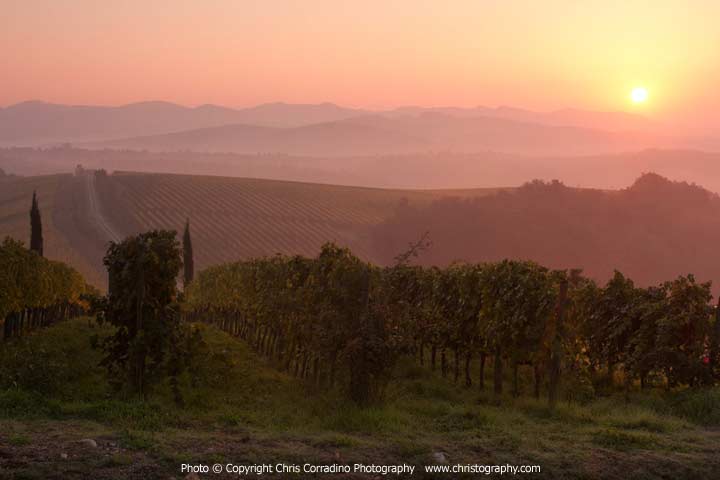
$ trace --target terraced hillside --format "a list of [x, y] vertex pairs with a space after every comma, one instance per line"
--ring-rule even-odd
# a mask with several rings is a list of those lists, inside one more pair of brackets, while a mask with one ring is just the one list
[[[379, 257], [372, 249], [368, 229], [390, 216], [403, 199], [413, 204], [424, 204], [449, 192], [374, 189], [241, 178], [128, 173], [117, 173], [106, 177], [98, 177], [96, 184], [103, 208], [112, 227], [125, 234], [156, 228], [182, 229], [186, 218], [190, 219], [197, 265], [202, 268], [208, 265], [236, 259], [270, 255], [277, 253], [315, 255], [323, 243], [330, 241], [349, 247], [367, 260], [377, 261]], [[480, 194], [486, 190], [456, 191], [458, 195]]]

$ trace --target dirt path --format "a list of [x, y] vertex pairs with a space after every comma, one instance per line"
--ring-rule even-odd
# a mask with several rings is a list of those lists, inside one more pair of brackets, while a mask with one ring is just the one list
[[108, 238], [106, 239], [116, 242], [120, 241], [122, 237], [113, 227], [101, 211], [101, 207], [98, 199], [95, 181], [95, 177], [94, 172], [89, 172], [85, 174], [85, 185], [89, 212], [94, 221], [97, 225], [100, 232]]

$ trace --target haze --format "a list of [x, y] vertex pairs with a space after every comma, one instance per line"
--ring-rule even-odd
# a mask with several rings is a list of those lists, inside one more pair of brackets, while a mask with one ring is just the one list
[[[715, 91], [720, 72], [720, 33], [715, 20], [720, 17], [720, 3], [710, 0], [650, 2], [590, 1], [458, 1], [450, 3], [412, 0], [348, 2], [240, 1], [130, 0], [122, 2], [23, 0], [1, 0], [0, 49], [3, 55], [3, 73], [0, 79], [0, 106], [35, 99], [58, 103], [116, 105], [145, 100], [164, 100], [189, 105], [211, 103], [236, 107], [274, 101], [313, 103], [328, 101], [350, 106], [378, 109], [404, 105], [442, 106], [509, 105], [538, 110], [551, 110], [569, 107], [604, 111], [633, 110], [669, 123], [704, 130], [720, 120], [720, 98]], [[629, 100], [629, 91], [638, 84], [650, 90], [651, 100], [635, 107]]]

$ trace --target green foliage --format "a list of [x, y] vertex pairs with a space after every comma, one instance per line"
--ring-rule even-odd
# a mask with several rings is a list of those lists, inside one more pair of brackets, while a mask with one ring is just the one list
[[598, 430], [593, 437], [593, 442], [601, 446], [617, 450], [646, 449], [651, 448], [656, 442], [654, 438], [651, 434], [639, 432], [627, 432], [611, 428]]
[[617, 271], [614, 276], [603, 289], [596, 290], [583, 298], [588, 314], [584, 322], [584, 336], [586, 340], [588, 358], [595, 367], [606, 365], [610, 384], [616, 367], [622, 364], [626, 387], [637, 377], [644, 388], [651, 375], [661, 373], [669, 386], [710, 384], [715, 381], [708, 351], [713, 332], [710, 283], [698, 284], [692, 275], [682, 276], [656, 287], [639, 288]]
[[692, 275], [688, 275], [662, 285], [667, 293], [662, 316], [658, 321], [656, 350], [658, 363], [671, 385], [683, 384], [688, 385], [710, 384], [713, 380], [709, 365], [705, 363], [708, 341], [711, 334], [711, 317], [712, 309], [709, 304], [712, 297], [710, 290], [710, 283], [698, 284]]
[[111, 243], [104, 260], [110, 278], [110, 290], [103, 306], [104, 310], [101, 318], [115, 327], [117, 331], [101, 343], [105, 355], [101, 364], [107, 368], [111, 382], [118, 389], [127, 388], [144, 398], [152, 386], [160, 383], [169, 376], [177, 403], [182, 403], [179, 377], [191, 368], [193, 361], [203, 347], [203, 342], [198, 330], [181, 322], [177, 300], [176, 281], [182, 264], [179, 246], [173, 231], [151, 231], [134, 237], [130, 237], [120, 243]]
[[63, 358], [41, 345], [38, 345], [26, 338], [20, 340], [14, 347], [0, 350], [0, 388], [15, 388], [31, 390], [44, 394], [55, 394], [61, 389], [67, 376], [70, 372], [71, 365], [67, 358]]
[[0, 321], [3, 324], [3, 338], [16, 337], [30, 331], [79, 314], [87, 308], [87, 303], [83, 297], [91, 289], [77, 271], [61, 262], [51, 261], [40, 256], [35, 252], [26, 249], [22, 243], [7, 237], [0, 245]]
[[684, 418], [699, 424], [718, 427], [720, 424], [720, 387], [715, 387], [711, 388], [703, 388], [692, 390], [687, 390], [671, 395], [658, 405], [658, 409], [663, 413], [669, 414]]
[[[244, 448], [258, 461], [312, 456], [322, 460], [339, 450], [342, 460], [391, 458], [400, 461], [426, 462], [433, 451], [447, 451], [451, 461], [472, 462], [479, 452], [497, 459], [537, 458], [546, 470], [567, 471], [568, 457], [579, 460], [591, 455], [605, 455], [614, 463], [623, 461], [636, 468], [670, 468], [657, 463], [663, 457], [671, 464], [681, 463], [677, 476], [692, 465], [712, 460], [714, 433], [692, 424], [704, 424], [703, 415], [710, 417], [718, 410], [717, 390], [687, 390], [665, 394], [658, 392], [631, 395], [628, 402], [619, 394], [582, 404], [560, 402], [554, 411], [534, 398], [503, 398], [503, 402], [486, 402], [477, 390], [455, 385], [426, 369], [416, 366], [411, 355], [398, 360], [383, 403], [364, 408], [342, 398], [337, 392], [303, 388], [303, 382], [277, 371], [251, 351], [248, 345], [213, 327], [205, 327], [203, 334], [208, 346], [207, 357], [219, 360], [200, 364], [201, 375], [214, 368], [221, 368], [224, 381], [199, 383], [191, 393], [204, 401], [196, 402], [189, 395], [185, 407], [177, 407], [167, 382], [154, 390], [146, 402], [111, 393], [96, 362], [101, 353], [90, 348], [88, 337], [94, 333], [104, 337], [114, 332], [108, 324], [101, 328], [78, 318], [43, 330], [27, 338], [58, 358], [74, 352], [73, 374], [61, 392], [42, 394], [20, 389], [0, 390], [0, 418], [10, 429], [5, 439], [15, 434], [29, 438], [33, 444], [45, 442], [43, 428], [68, 431], [68, 438], [98, 438], [98, 442], [116, 441], [136, 457], [147, 451], [151, 463], [165, 456], [205, 457], [208, 450], [196, 446], [210, 442], [215, 455], [233, 457], [229, 449], [217, 450], [223, 444]], [[696, 420], [689, 422], [678, 416], [683, 409], [696, 410]], [[583, 477], [583, 463], [569, 477]], [[14, 341], [2, 346], [7, 349], [19, 348], [21, 342]], [[176, 469], [175, 459], [170, 467]]]
[[393, 305], [385, 300], [390, 285], [378, 270], [361, 261], [347, 250], [328, 243], [316, 259], [278, 256], [213, 267], [200, 273], [187, 292], [187, 307], [191, 318], [212, 321], [223, 329], [246, 339], [262, 353], [278, 362], [282, 368], [319, 385], [332, 386], [338, 383], [356, 403], [369, 404], [380, 398], [391, 367], [397, 354], [401, 330], [392, 324]]
[[614, 377], [623, 377], [626, 392], [638, 378], [643, 388], [664, 380], [670, 385], [703, 385], [717, 381], [707, 360], [713, 334], [708, 284], [697, 284], [691, 275], [655, 287], [640, 288], [618, 271], [602, 289], [576, 271], [553, 271], [529, 261], [506, 261], [476, 265], [454, 264], [446, 268], [410, 266], [405, 260], [392, 267], [374, 268], [334, 245], [326, 245], [317, 259], [278, 256], [218, 266], [203, 271], [188, 292], [186, 307], [191, 318], [213, 322], [223, 329], [241, 337], [283, 369], [320, 386], [333, 386], [338, 378], [350, 397], [362, 404], [381, 397], [391, 367], [399, 355], [413, 353], [424, 366], [429, 351], [433, 371], [439, 359], [442, 376], [446, 377], [454, 365], [454, 379], [458, 383], [461, 367], [465, 370], [465, 387], [471, 387], [473, 362], [480, 360], [480, 384], [483, 388], [485, 357], [493, 357], [495, 392], [500, 397], [505, 377], [503, 370], [505, 363], [512, 365], [513, 395], [520, 394], [520, 368], [526, 364], [533, 368], [535, 397], [546, 387], [553, 406], [561, 391], [565, 399], [586, 404], [598, 393], [612, 394]]

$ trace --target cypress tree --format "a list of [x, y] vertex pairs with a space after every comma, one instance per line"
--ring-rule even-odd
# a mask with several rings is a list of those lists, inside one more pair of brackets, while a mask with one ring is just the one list
[[190, 232], [189, 218], [186, 221], [183, 237], [183, 256], [184, 272], [183, 285], [185, 289], [192, 281], [194, 277], [194, 265], [192, 244]]
[[35, 190], [33, 193], [32, 204], [30, 212], [31, 228], [30, 250], [37, 252], [41, 256], [43, 256], [43, 245], [42, 228], [41, 215], [39, 209]]

